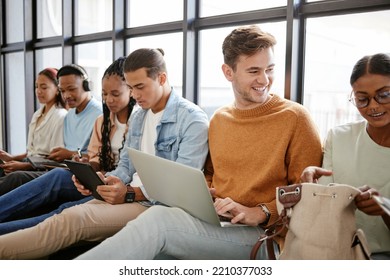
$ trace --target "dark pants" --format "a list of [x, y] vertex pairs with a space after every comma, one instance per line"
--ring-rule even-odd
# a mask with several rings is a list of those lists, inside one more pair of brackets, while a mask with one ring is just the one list
[[5, 176], [0, 178], [0, 196], [11, 191], [24, 184], [46, 173], [48, 171], [15, 171]]

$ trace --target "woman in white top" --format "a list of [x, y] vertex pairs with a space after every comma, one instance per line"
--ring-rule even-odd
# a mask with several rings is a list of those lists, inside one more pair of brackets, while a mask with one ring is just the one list
[[54, 147], [64, 147], [63, 134], [63, 124], [64, 118], [67, 113], [66, 105], [61, 93], [58, 91], [57, 69], [51, 68], [47, 68], [38, 73], [35, 85], [35, 92], [40, 104], [43, 105], [33, 114], [32, 119], [29, 125], [27, 148], [26, 154], [12, 155], [3, 150], [0, 150], [0, 158], [3, 162], [0, 166], [6, 174], [19, 170], [33, 170], [33, 166], [24, 159], [29, 156], [47, 156]]
[[350, 82], [352, 89], [350, 100], [357, 108], [364, 120], [335, 127], [329, 131], [325, 144], [324, 151], [323, 168], [310, 167], [305, 169], [301, 179], [305, 182], [317, 181], [322, 184], [334, 183], [343, 183], [358, 187], [363, 192], [355, 198], [357, 208], [362, 211], [357, 211], [356, 215], [357, 227], [363, 229], [371, 249], [373, 259], [390, 259], [390, 216], [385, 213], [373, 199], [373, 195], [379, 195], [390, 198], [390, 59], [389, 55], [380, 53], [370, 56], [365, 56], [356, 63], [351, 74]]

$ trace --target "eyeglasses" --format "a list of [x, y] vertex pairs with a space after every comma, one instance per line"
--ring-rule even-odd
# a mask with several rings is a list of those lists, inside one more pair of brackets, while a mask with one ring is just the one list
[[373, 97], [360, 96], [356, 96], [352, 90], [349, 100], [352, 104], [353, 104], [358, 108], [364, 108], [368, 106], [372, 98], [375, 99], [376, 102], [380, 104], [386, 104], [390, 103], [390, 91], [382, 92], [377, 94]]

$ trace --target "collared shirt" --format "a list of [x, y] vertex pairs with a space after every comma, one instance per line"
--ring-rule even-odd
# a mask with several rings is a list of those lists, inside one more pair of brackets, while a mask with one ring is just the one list
[[45, 118], [37, 125], [38, 119], [42, 114], [43, 106], [34, 113], [31, 121], [29, 125], [28, 139], [27, 150], [27, 156], [46, 155], [50, 153], [53, 148], [58, 147], [64, 147], [63, 130], [64, 119], [67, 114], [67, 110], [63, 108], [59, 108], [54, 105], [50, 109], [46, 114]]

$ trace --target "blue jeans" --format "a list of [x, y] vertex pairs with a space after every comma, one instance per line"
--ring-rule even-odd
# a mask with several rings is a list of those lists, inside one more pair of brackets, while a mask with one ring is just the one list
[[[0, 196], [0, 223], [15, 220], [32, 211], [49, 204], [57, 202], [69, 202], [78, 201], [86, 198], [85, 196], [78, 192], [71, 179], [72, 175], [70, 171], [60, 168], [56, 168], [33, 180], [19, 187], [4, 195]], [[53, 215], [59, 211], [59, 212], [66, 208], [75, 205], [71, 203], [70, 205], [66, 204], [62, 205], [62, 207], [45, 215], [29, 219], [21, 220], [14, 224], [10, 225], [9, 230], [15, 230], [35, 225], [42, 221], [46, 218]], [[4, 233], [9, 231], [4, 227]]]

